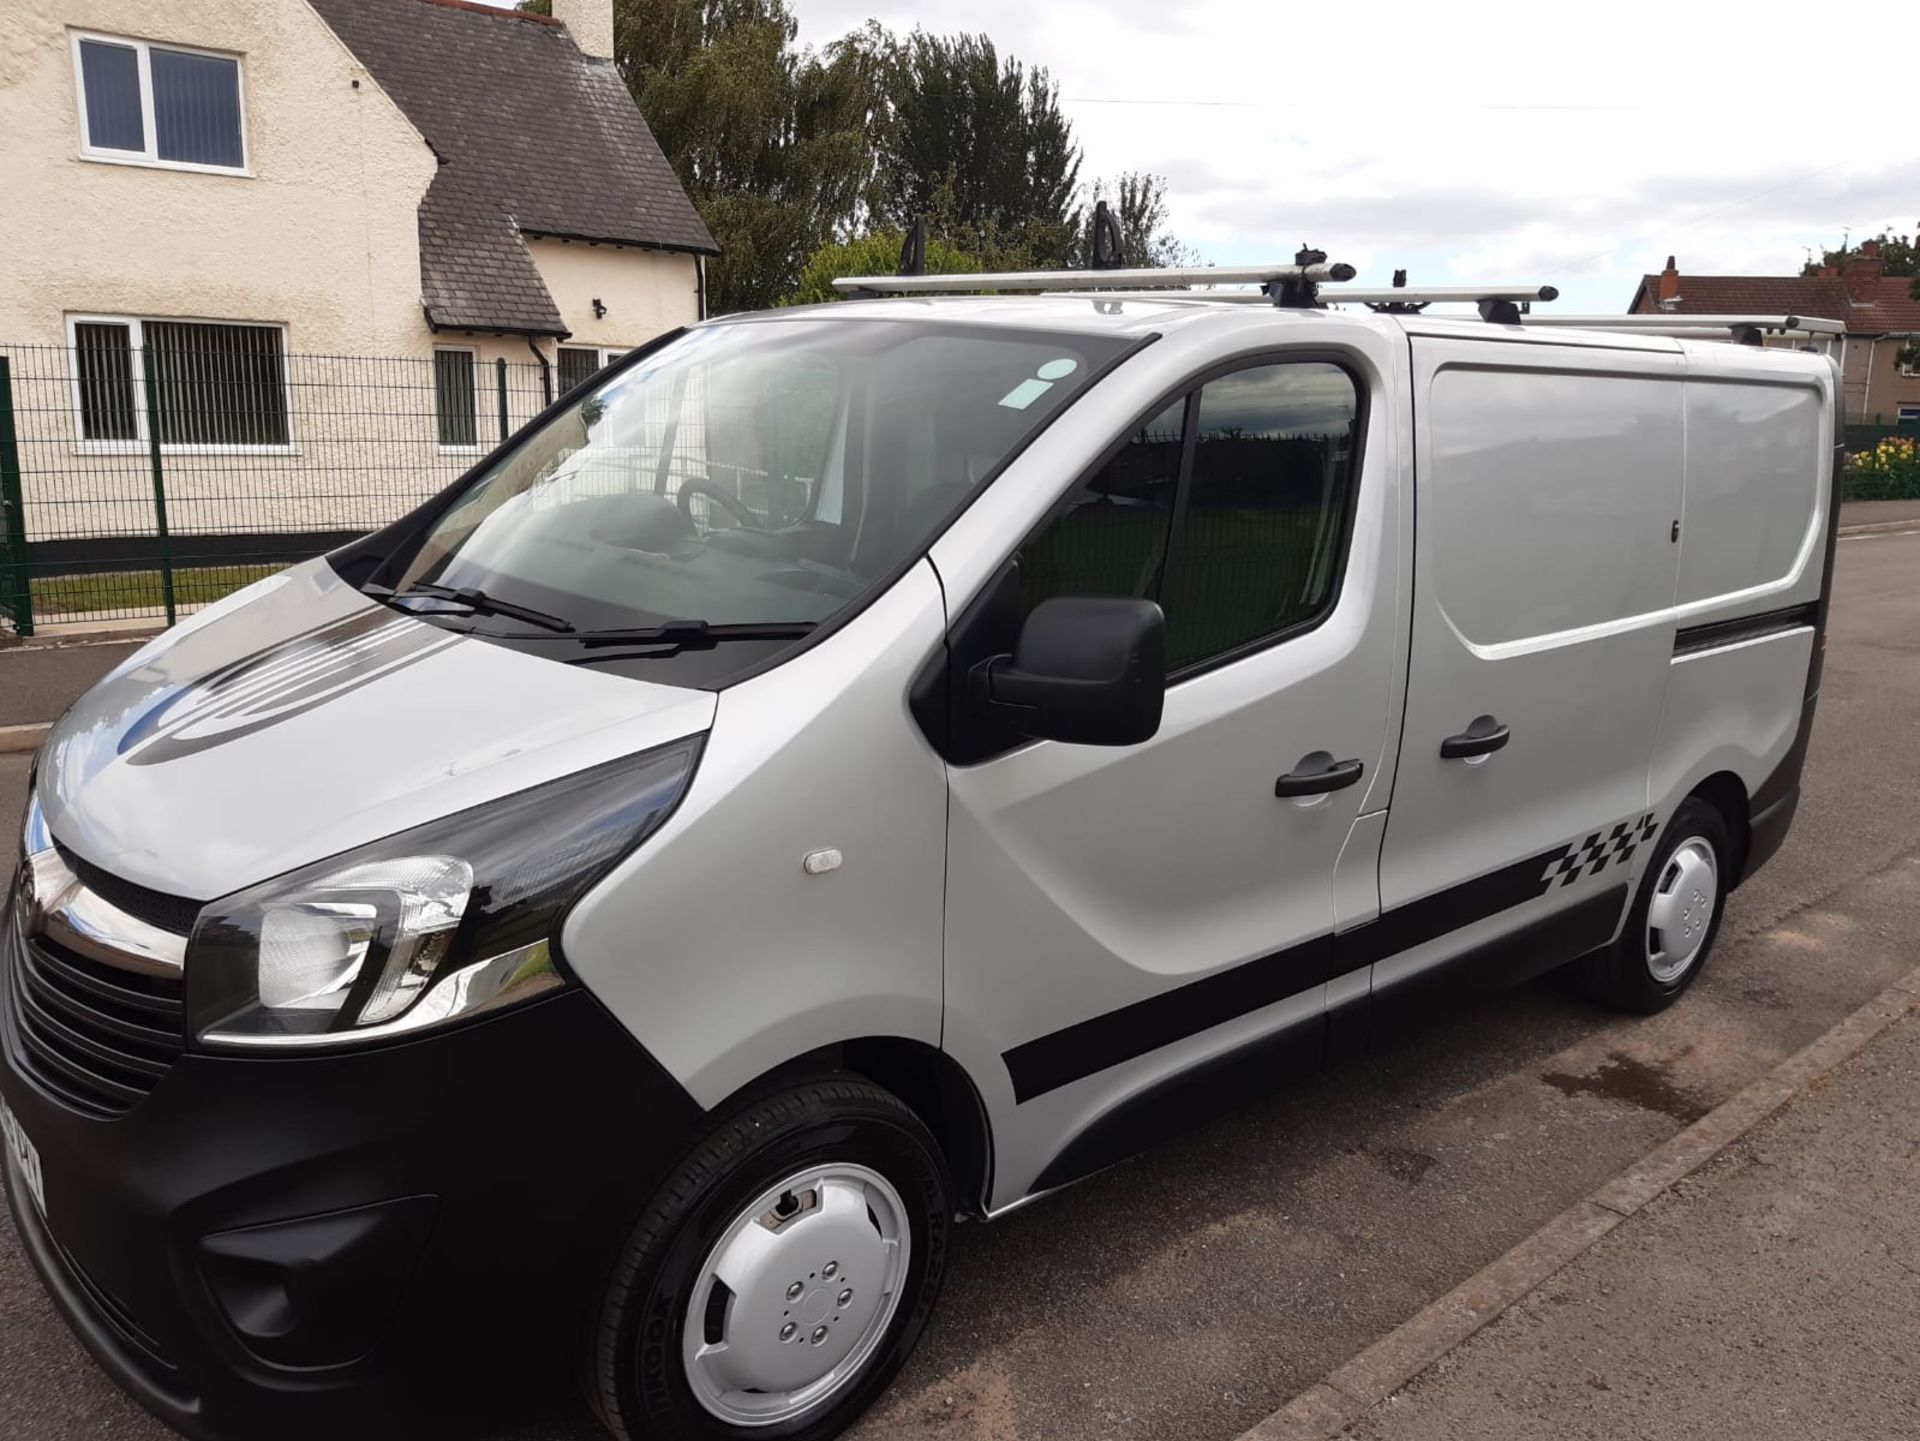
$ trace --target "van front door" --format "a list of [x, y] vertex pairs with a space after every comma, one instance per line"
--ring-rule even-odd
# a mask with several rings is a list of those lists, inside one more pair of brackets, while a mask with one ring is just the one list
[[1540, 969], [1610, 941], [1624, 912], [1633, 859], [1655, 833], [1647, 802], [1650, 758], [1671, 659], [1683, 458], [1683, 366], [1673, 342], [1621, 336], [1617, 349], [1414, 335], [1415, 597], [1404, 734], [1380, 867], [1381, 919], [1343, 940], [1344, 965], [1371, 962], [1374, 993], [1442, 962], [1471, 954], [1517, 972]]
[[[1037, 601], [1058, 595], [1131, 595], [1158, 599], [1167, 616], [1170, 683], [1160, 732], [1143, 746], [1107, 748], [1005, 738], [998, 752], [951, 765], [945, 1044], [981, 1083], [995, 1138], [994, 1205], [1070, 1179], [1148, 1143], [1155, 1129], [1192, 1120], [1191, 1102], [1159, 1084], [1185, 1071], [1225, 1101], [1292, 1065], [1319, 1064], [1338, 863], [1388, 749], [1397, 532], [1391, 472], [1366, 434], [1364, 397], [1377, 382], [1357, 360], [1251, 363], [1212, 376], [1142, 421], [1020, 550], [991, 624], [1011, 629]], [[1372, 906], [1375, 851], [1356, 870]]]

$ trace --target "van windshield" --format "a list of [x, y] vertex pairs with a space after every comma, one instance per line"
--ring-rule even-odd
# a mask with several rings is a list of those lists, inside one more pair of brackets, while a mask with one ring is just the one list
[[921, 553], [946, 520], [1130, 343], [1130, 339], [885, 320], [815, 317], [712, 325], [696, 329], [595, 386], [481, 473], [424, 535], [393, 587], [470, 609], [494, 636], [636, 631], [673, 622], [704, 622], [706, 627], [791, 626], [796, 634], [856, 603], [905, 561]]

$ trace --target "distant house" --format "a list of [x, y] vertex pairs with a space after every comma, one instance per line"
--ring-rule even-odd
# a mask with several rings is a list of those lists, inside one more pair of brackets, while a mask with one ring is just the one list
[[1847, 326], [1841, 356], [1848, 420], [1920, 426], [1920, 366], [1899, 363], [1901, 351], [1920, 344], [1920, 301], [1910, 297], [1911, 277], [1885, 275], [1877, 241], [1868, 240], [1839, 267], [1824, 267], [1812, 276], [1716, 276], [1681, 274], [1672, 255], [1661, 273], [1644, 276], [1629, 305], [1629, 313], [1732, 314], [1790, 314], [1840, 320]]
[[[0, 166], [6, 185], [0, 225], [0, 346], [70, 346], [82, 375], [74, 386], [76, 441], [107, 447], [146, 440], [137, 358], [143, 345], [172, 355], [239, 354], [258, 359], [220, 383], [219, 416], [160, 428], [174, 452], [245, 442], [256, 452], [300, 445], [279, 388], [290, 356], [354, 354], [433, 359], [444, 443], [478, 442], [474, 412], [487, 401], [483, 365], [495, 357], [546, 367], [558, 391], [624, 350], [701, 316], [704, 260], [716, 247], [632, 101], [612, 61], [612, 0], [554, 0], [555, 19], [453, 0], [5, 0], [0, 9]], [[161, 413], [192, 403], [162, 391]]]

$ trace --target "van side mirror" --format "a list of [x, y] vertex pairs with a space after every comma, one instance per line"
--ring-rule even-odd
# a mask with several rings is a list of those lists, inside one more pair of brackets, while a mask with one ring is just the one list
[[973, 702], [1023, 736], [1080, 744], [1126, 746], [1149, 740], [1160, 726], [1166, 682], [1164, 614], [1152, 601], [1110, 598], [1054, 598], [1039, 603], [1026, 619], [1011, 654], [989, 657], [970, 671], [969, 690]]

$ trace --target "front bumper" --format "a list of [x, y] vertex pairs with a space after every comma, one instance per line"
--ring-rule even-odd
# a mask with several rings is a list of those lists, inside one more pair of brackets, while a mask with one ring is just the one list
[[[466, 1412], [544, 1396], [565, 1382], [583, 1325], [631, 1219], [694, 1134], [698, 1107], [588, 994], [575, 989], [474, 1024], [382, 1049], [336, 1055], [232, 1058], [189, 1053], [126, 1115], [106, 1121], [79, 1114], [40, 1089], [20, 1068], [4, 995], [0, 995], [0, 1092], [38, 1151], [48, 1207], [44, 1220], [8, 1161], [7, 1193], [27, 1252], [63, 1313], [95, 1358], [149, 1410], [193, 1438], [446, 1434]], [[4, 956], [0, 988], [14, 984], [13, 956]], [[14, 946], [15, 927], [0, 922], [0, 949]]]

